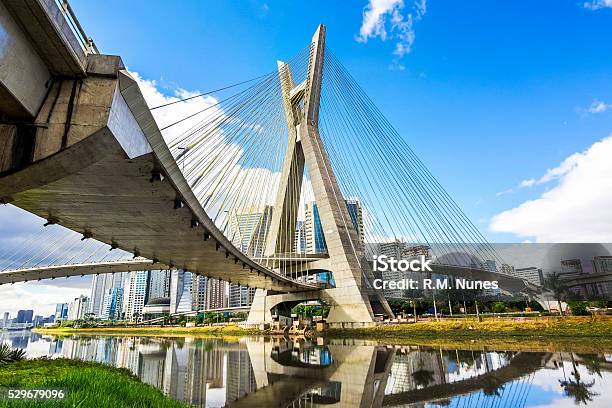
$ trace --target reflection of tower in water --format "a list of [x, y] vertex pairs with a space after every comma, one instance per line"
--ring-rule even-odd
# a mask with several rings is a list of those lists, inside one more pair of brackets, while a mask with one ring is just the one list
[[228, 403], [239, 399], [252, 392], [256, 391], [257, 387], [248, 352], [245, 348], [244, 350], [228, 351], [227, 376], [227, 385], [226, 394]]

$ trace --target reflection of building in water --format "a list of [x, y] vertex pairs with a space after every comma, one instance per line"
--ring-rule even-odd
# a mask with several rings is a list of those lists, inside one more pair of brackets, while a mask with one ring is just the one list
[[206, 365], [206, 380], [210, 388], [223, 388], [224, 368], [224, 352], [214, 349], [206, 353], [207, 358]]
[[62, 353], [63, 341], [62, 339], [53, 338], [50, 342], [49, 347], [49, 354], [52, 355], [56, 354], [60, 354]]
[[164, 382], [163, 380], [164, 387], [163, 389], [165, 394], [176, 400], [184, 401], [186, 393], [186, 383], [187, 365], [189, 357], [189, 353], [188, 348], [185, 344], [181, 345], [177, 345], [177, 343], [173, 343], [171, 347], [167, 351], [165, 363]]
[[257, 388], [255, 378], [247, 349], [234, 351], [234, 350], [228, 352], [227, 375], [227, 385], [226, 394], [228, 403], [235, 401], [249, 393], [254, 392]]
[[12, 337], [11, 346], [15, 349], [26, 349], [28, 345], [29, 340], [29, 336], [14, 336], [16, 337]]
[[425, 351], [417, 350], [406, 353], [396, 353], [392, 364], [390, 376], [385, 390], [385, 394], [392, 394], [410, 391], [447, 382], [447, 376], [441, 354], [434, 351]]
[[510, 360], [509, 356], [504, 353], [451, 350], [418, 350], [405, 353], [396, 353], [391, 370], [390, 376], [385, 391], [386, 395], [413, 391], [438, 385], [458, 382], [494, 371], [509, 364]]
[[300, 361], [306, 364], [316, 366], [329, 366], [332, 362], [332, 358], [331, 354], [327, 348], [323, 347], [307, 347], [303, 349], [294, 349], [293, 351], [295, 359]]
[[163, 345], [156, 342], [152, 342], [148, 344], [142, 344], [138, 345], [139, 357], [138, 375], [142, 381], [159, 389], [163, 389], [163, 382], [165, 366], [166, 350]]

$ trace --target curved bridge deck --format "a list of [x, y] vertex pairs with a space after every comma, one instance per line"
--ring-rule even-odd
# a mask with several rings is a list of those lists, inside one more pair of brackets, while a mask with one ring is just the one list
[[[0, 174], [0, 197], [5, 201], [76, 231], [108, 244], [114, 243], [120, 248], [170, 266], [249, 287], [263, 288], [281, 292], [290, 292], [317, 289], [317, 286], [300, 283], [280, 275], [249, 258], [233, 246], [207, 215], [182, 175], [157, 126], [136, 83], [119, 63], [116, 72], [117, 78], [92, 79], [91, 90], [84, 81], [79, 103], [103, 104], [92, 91], [109, 93], [109, 106], [95, 106], [101, 115], [108, 114], [103, 126], [59, 151], [17, 170]], [[91, 106], [76, 105], [71, 128], [84, 133], [91, 128], [83, 111]], [[152, 174], [163, 174], [163, 180], [152, 181]]]

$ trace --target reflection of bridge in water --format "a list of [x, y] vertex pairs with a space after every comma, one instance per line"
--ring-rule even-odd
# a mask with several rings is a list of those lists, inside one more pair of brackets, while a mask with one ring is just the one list
[[[227, 406], [236, 407], [267, 406], [309, 406], [368, 407], [424, 404], [429, 402], [468, 401], [484, 406], [490, 403], [498, 407], [524, 406], [535, 372], [554, 363], [549, 352], [499, 352], [479, 350], [449, 350], [415, 346], [384, 346], [366, 340], [294, 341], [283, 338], [245, 338], [233, 343], [217, 339], [86, 337], [50, 340], [49, 352], [66, 357], [97, 361], [129, 369], [146, 382], [160, 389], [172, 398], [199, 406]], [[604, 364], [601, 369], [610, 371], [612, 367]]]

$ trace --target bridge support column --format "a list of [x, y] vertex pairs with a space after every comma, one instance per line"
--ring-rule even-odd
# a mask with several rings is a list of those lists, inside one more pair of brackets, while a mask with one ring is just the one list
[[247, 323], [271, 323], [272, 319], [271, 310], [273, 308], [267, 306], [267, 290], [263, 289], [256, 289], [255, 295], [248, 316]]

